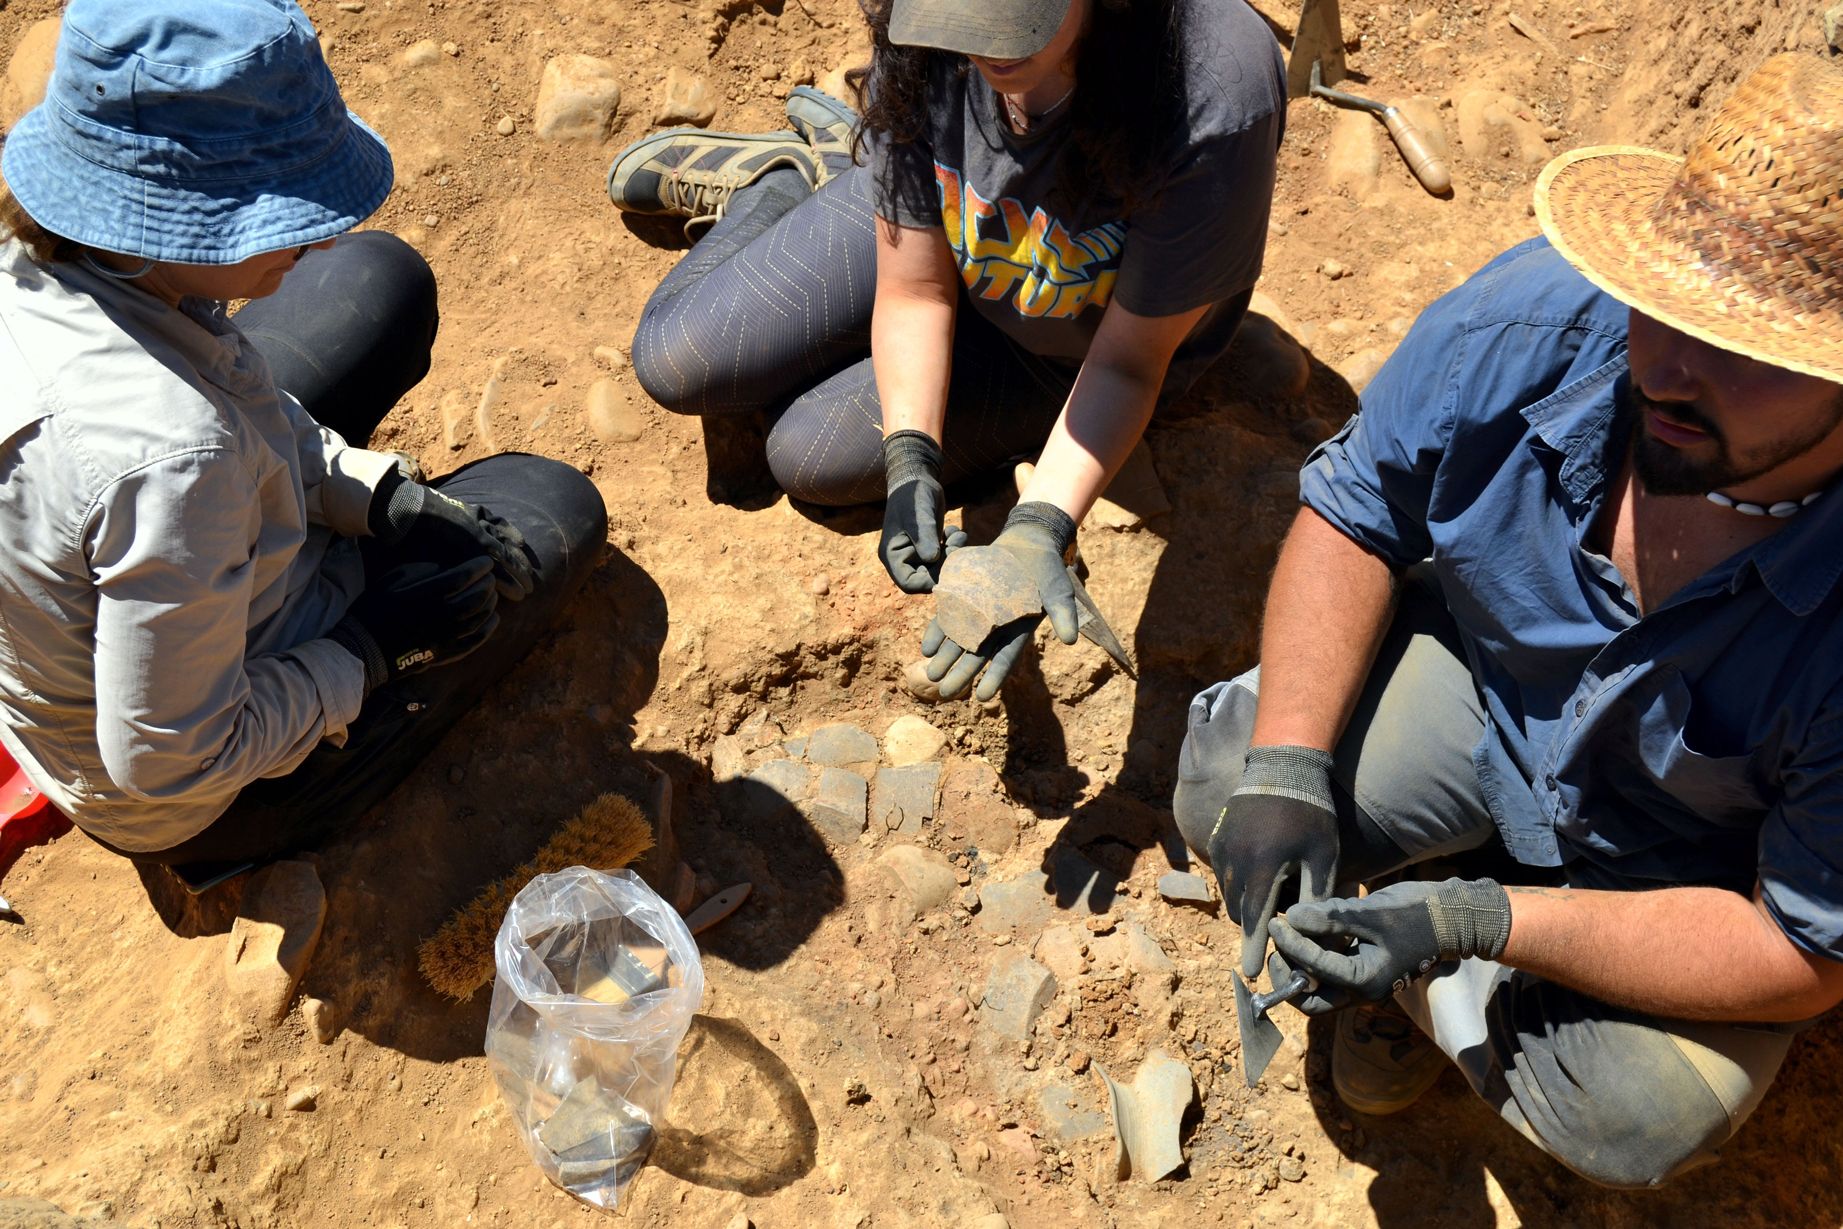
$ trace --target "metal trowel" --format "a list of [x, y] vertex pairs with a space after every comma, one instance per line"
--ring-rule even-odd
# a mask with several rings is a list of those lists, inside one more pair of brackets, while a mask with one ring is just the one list
[[1283, 1041], [1283, 1033], [1268, 1015], [1272, 1007], [1313, 987], [1314, 981], [1305, 973], [1295, 972], [1286, 983], [1267, 993], [1254, 993], [1237, 971], [1232, 974], [1241, 1042], [1244, 1077], [1248, 1087], [1255, 1087]]

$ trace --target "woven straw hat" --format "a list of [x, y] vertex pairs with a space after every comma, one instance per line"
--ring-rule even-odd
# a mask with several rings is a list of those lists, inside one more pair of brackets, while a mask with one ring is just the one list
[[1629, 146], [1594, 147], [1566, 153], [1546, 166], [1535, 187], [1535, 211], [1543, 232], [1568, 261], [1607, 293], [1666, 325], [1713, 345], [1804, 374], [1843, 383], [1843, 69], [1807, 54], [1774, 56], [1739, 85], [1685, 158]]

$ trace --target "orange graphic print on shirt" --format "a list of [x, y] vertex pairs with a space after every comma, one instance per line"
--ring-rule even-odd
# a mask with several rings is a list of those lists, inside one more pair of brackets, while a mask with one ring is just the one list
[[1011, 299], [1019, 314], [1033, 318], [1074, 318], [1089, 306], [1104, 307], [1109, 301], [1118, 272], [1126, 230], [1124, 223], [1110, 222], [1075, 235], [1039, 207], [1028, 211], [1013, 197], [988, 201], [954, 169], [938, 162], [935, 167], [944, 229], [969, 293], [991, 302]]

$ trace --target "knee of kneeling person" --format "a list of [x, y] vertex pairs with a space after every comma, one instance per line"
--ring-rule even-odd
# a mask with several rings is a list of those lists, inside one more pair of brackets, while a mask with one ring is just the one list
[[433, 270], [421, 253], [405, 240], [388, 231], [375, 230], [349, 233], [338, 240], [341, 246], [350, 244], [363, 252], [367, 266], [379, 274], [379, 279], [390, 291], [402, 313], [424, 323], [432, 331], [438, 316], [438, 288]]
[[701, 370], [706, 365], [700, 362], [680, 363], [666, 332], [649, 314], [643, 314], [632, 340], [630, 354], [635, 379], [653, 402], [672, 413], [697, 415], [702, 411], [704, 387], [687, 374]]
[[1541, 1141], [1544, 1148], [1570, 1169], [1597, 1184], [1614, 1189], [1646, 1189], [1662, 1186], [1684, 1173], [1716, 1159], [1716, 1151], [1730, 1133], [1726, 1115], [1715, 1105], [1712, 1113], [1695, 1110], [1679, 1113], [1666, 1112], [1654, 1101], [1642, 1106], [1620, 1106], [1612, 1095], [1588, 1099], [1588, 1111]]

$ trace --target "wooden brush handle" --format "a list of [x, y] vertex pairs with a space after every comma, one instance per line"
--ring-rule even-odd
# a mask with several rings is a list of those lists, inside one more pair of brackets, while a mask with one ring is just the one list
[[1451, 189], [1450, 172], [1443, 161], [1433, 150], [1425, 137], [1409, 118], [1396, 107], [1390, 106], [1382, 113], [1385, 125], [1409, 169], [1429, 192], [1436, 195], [1443, 195]]

